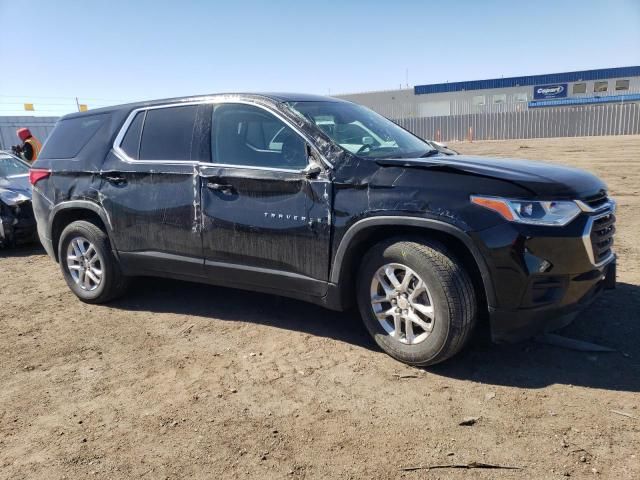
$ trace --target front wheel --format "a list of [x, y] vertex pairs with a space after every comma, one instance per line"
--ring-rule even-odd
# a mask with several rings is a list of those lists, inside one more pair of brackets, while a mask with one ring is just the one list
[[460, 261], [439, 242], [428, 240], [419, 242], [394, 239], [374, 246], [365, 256], [359, 269], [357, 286], [358, 306], [366, 327], [376, 342], [386, 353], [403, 362], [418, 366], [425, 366], [442, 362], [457, 353], [468, 341], [476, 321], [477, 311], [476, 295], [469, 275]]

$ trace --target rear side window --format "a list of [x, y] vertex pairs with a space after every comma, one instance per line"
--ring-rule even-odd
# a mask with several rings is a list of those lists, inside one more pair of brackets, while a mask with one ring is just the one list
[[140, 143], [140, 139], [145, 112], [138, 112], [136, 115], [130, 125], [119, 147], [132, 159], [138, 159]]
[[139, 156], [139, 160], [158, 160], [187, 161], [191, 160], [191, 154], [195, 122], [198, 106], [184, 106], [153, 109], [147, 111], [142, 134]]
[[61, 159], [71, 158], [75, 157], [103, 125], [107, 121], [110, 114], [100, 114], [89, 116], [83, 116], [59, 121], [48, 139], [40, 157], [42, 158]]

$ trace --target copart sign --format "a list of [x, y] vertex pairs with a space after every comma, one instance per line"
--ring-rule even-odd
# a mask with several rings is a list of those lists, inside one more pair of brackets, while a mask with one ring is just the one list
[[534, 99], [537, 100], [549, 99], [558, 98], [562, 98], [567, 97], [567, 84], [557, 84], [553, 85], [534, 86]]

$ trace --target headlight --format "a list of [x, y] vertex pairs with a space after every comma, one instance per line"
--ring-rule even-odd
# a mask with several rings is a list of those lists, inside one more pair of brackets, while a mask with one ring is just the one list
[[25, 201], [31, 200], [30, 198], [21, 193], [8, 190], [4, 189], [0, 189], [0, 199], [5, 203], [10, 206], [14, 206]]
[[471, 202], [496, 212], [503, 216], [506, 220], [526, 224], [552, 226], [564, 226], [571, 222], [581, 211], [577, 204], [573, 201], [541, 201], [519, 200], [494, 197], [476, 196], [471, 196]]

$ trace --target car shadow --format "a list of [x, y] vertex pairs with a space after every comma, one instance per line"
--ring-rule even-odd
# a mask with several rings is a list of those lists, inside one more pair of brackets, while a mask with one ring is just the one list
[[0, 258], [5, 258], [12, 257], [16, 258], [25, 257], [29, 257], [35, 255], [46, 254], [44, 247], [38, 242], [34, 242], [36, 243], [31, 243], [8, 247], [0, 248]]
[[134, 280], [132, 286], [125, 296], [109, 304], [109, 306], [121, 309], [196, 316], [227, 321], [237, 321], [260, 324], [276, 328], [302, 332], [320, 337], [324, 337], [374, 350], [378, 350], [358, 316], [350, 312], [336, 312], [315, 305], [289, 298], [241, 290], [159, 278], [139, 277]]
[[[581, 352], [530, 341], [511, 345], [494, 345], [480, 335], [462, 352], [447, 362], [426, 369], [432, 374], [496, 385], [513, 386], [523, 388], [542, 388], [556, 383], [614, 390], [638, 392], [640, 387], [640, 324], [637, 319], [640, 308], [640, 287], [622, 282], [616, 290], [606, 292], [572, 323], [557, 334], [617, 349], [614, 353]], [[379, 351], [355, 312], [340, 313], [288, 298], [200, 284], [153, 278], [138, 278], [127, 296], [109, 305], [120, 309], [192, 315], [220, 320], [249, 322], [316, 335], [355, 345], [365, 349]]]
[[639, 320], [640, 306], [640, 286], [620, 282], [615, 290], [606, 291], [589, 307], [578, 315], [572, 324], [555, 333], [567, 337], [597, 344], [615, 349], [612, 353], [578, 351], [531, 341], [509, 345], [494, 345], [485, 340], [477, 341], [451, 361], [428, 368], [429, 373], [488, 384], [526, 388], [541, 388], [554, 384], [572, 385], [603, 389], [636, 392], [640, 391], [640, 324]]

